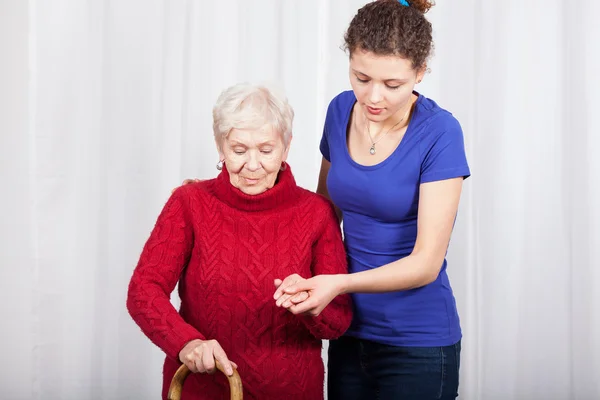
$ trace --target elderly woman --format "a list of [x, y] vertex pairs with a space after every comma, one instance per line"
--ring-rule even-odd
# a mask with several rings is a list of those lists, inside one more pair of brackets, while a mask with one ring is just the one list
[[[183, 399], [226, 399], [230, 390], [224, 374], [213, 374], [217, 360], [230, 375], [236, 367], [243, 379], [245, 399], [323, 399], [324, 369], [321, 357], [321, 339], [337, 338], [345, 332], [351, 321], [350, 297], [340, 295], [317, 317], [294, 314], [276, 306], [272, 292], [281, 282], [277, 279], [294, 273], [306, 278], [316, 275], [347, 273], [347, 265], [339, 226], [333, 206], [324, 198], [297, 186], [290, 168], [286, 162], [291, 140], [293, 111], [286, 98], [263, 86], [241, 84], [230, 88], [221, 94], [213, 110], [215, 140], [220, 158], [217, 168], [221, 171], [217, 178], [185, 185], [175, 190], [163, 209], [145, 246], [130, 282], [127, 301], [129, 313], [149, 339], [165, 352], [163, 394], [165, 399], [172, 377], [182, 362], [194, 373], [187, 379], [182, 395]], [[170, 295], [178, 282], [181, 301], [179, 313], [171, 304]]]

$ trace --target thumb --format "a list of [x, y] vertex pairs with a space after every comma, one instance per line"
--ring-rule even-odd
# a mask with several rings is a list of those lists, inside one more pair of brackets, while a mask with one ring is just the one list
[[274, 284], [276, 288], [280, 286], [283, 282], [281, 279], [275, 279], [274, 282]]
[[285, 294], [294, 294], [298, 292], [304, 291], [308, 291], [312, 289], [312, 286], [309, 280], [303, 280], [305, 281], [298, 282], [291, 285], [284, 289]]

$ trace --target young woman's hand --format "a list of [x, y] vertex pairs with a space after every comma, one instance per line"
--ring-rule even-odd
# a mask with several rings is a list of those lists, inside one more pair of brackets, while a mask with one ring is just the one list
[[[309, 295], [307, 291], [303, 291], [293, 294], [286, 294], [284, 293], [278, 297], [275, 297], [277, 307], [283, 307], [289, 309], [293, 304], [297, 304], [302, 302], [308, 299]], [[274, 283], [276, 290], [283, 286], [284, 287], [290, 286], [292, 284], [305, 279], [296, 274], [292, 274], [283, 280], [279, 279], [275, 279]], [[277, 290], [275, 295], [277, 296]]]
[[[182, 186], [184, 186], [188, 184], [201, 182], [203, 180], [197, 179], [185, 179], [182, 183], [181, 187]], [[177, 189], [177, 187], [173, 189], [172, 190], [171, 194], [172, 193]]]
[[[313, 316], [318, 316], [329, 303], [337, 296], [342, 293], [344, 281], [344, 275], [318, 275], [308, 279], [301, 278], [295, 274], [285, 279], [279, 286], [274, 295], [277, 305], [285, 307], [294, 314], [307, 314]], [[294, 299], [294, 296], [303, 292], [307, 292], [307, 297], [301, 301]]]

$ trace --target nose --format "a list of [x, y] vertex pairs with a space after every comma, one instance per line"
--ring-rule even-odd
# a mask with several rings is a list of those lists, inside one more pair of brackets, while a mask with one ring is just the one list
[[375, 105], [383, 100], [382, 91], [380, 87], [380, 85], [374, 84], [371, 87], [370, 95], [369, 96], [369, 100], [372, 105]]
[[256, 171], [260, 169], [261, 165], [257, 152], [251, 151], [250, 150], [248, 160], [246, 164], [246, 168], [251, 171]]

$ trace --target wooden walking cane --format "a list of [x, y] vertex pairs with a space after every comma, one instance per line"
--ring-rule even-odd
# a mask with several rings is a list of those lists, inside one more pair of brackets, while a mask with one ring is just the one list
[[[191, 372], [186, 365], [181, 365], [174, 375], [169, 389], [168, 396], [168, 400], [180, 400], [184, 382], [187, 377]], [[235, 368], [232, 376], [227, 376], [229, 382], [231, 395], [231, 400], [243, 400], [243, 389], [241, 377]], [[225, 372], [221, 364], [215, 360], [217, 369], [225, 374]]]

